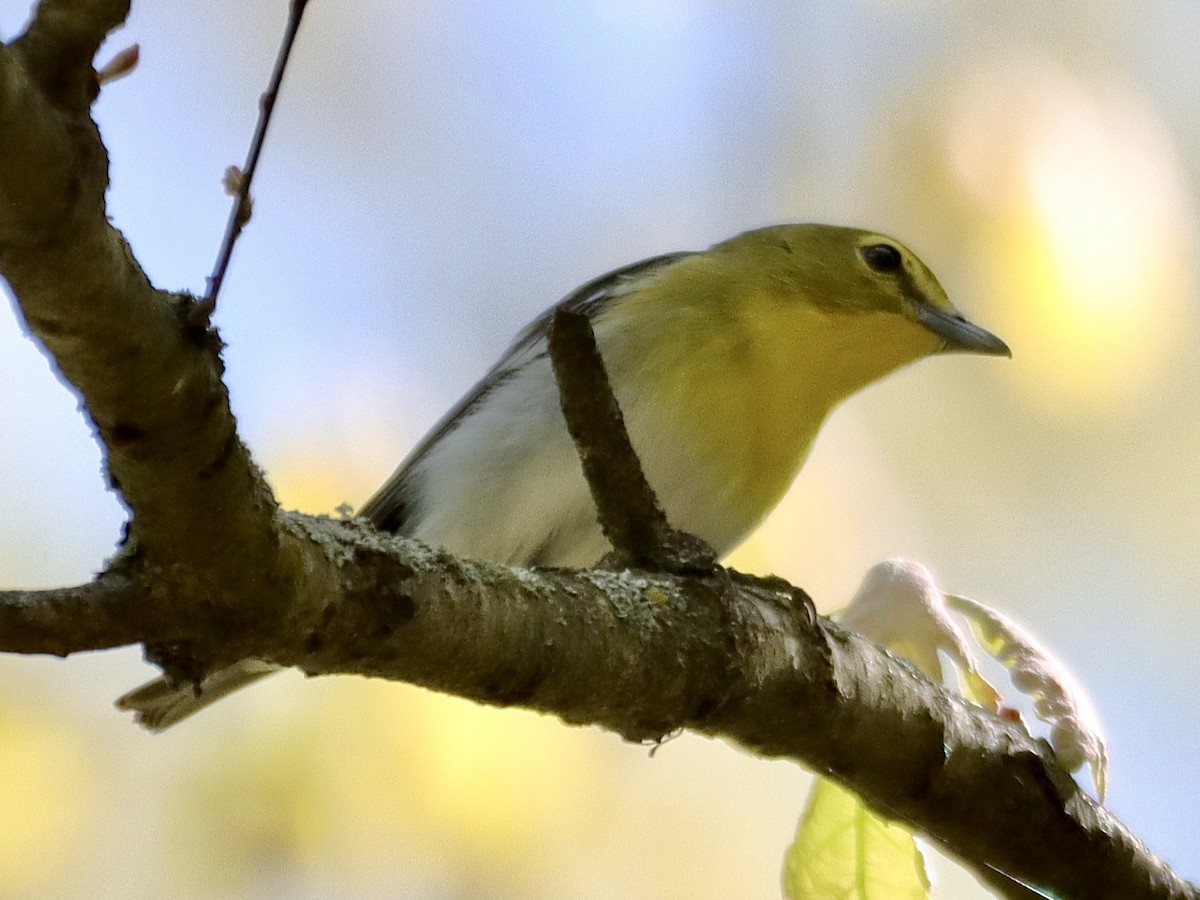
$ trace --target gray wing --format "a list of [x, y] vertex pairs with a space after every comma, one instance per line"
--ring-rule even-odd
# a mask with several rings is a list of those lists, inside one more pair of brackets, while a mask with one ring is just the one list
[[378, 529], [404, 534], [409, 530], [409, 522], [414, 512], [415, 491], [410, 476], [415, 464], [484, 401], [488, 395], [530, 360], [546, 353], [545, 341], [555, 309], [561, 305], [588, 313], [593, 318], [617, 293], [617, 288], [693, 254], [688, 251], [652, 257], [618, 269], [587, 282], [529, 324], [517, 337], [495, 365], [452, 407], [414, 448], [389, 479], [359, 510], [358, 516], [370, 520]]

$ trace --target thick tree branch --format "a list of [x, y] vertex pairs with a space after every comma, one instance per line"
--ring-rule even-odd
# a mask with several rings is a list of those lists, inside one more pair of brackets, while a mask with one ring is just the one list
[[354, 673], [403, 680], [493, 704], [519, 705], [556, 714], [568, 722], [598, 724], [634, 740], [656, 739], [680, 727], [729, 738], [761, 754], [794, 759], [859, 791], [873, 806], [932, 836], [978, 868], [992, 866], [1064, 898], [1200, 897], [1072, 782], [1039, 741], [938, 688], [902, 661], [827, 622], [813, 622], [788, 588], [742, 583], [721, 570], [695, 577], [607, 571], [527, 571], [463, 560], [351, 523], [281, 512], [237, 436], [224, 386], [217, 338], [186, 325], [191, 298], [155, 291], [104, 214], [107, 156], [87, 112], [96, 87], [89, 57], [126, 10], [117, 0], [45, 0], [27, 34], [0, 50], [0, 271], [13, 289], [21, 316], [81, 398], [105, 449], [112, 481], [131, 511], [130, 538], [109, 571], [91, 585], [49, 592], [0, 592], [0, 651], [60, 653], [139, 642], [181, 680], [248, 656], [315, 674]]
[[88, 110], [98, 88], [90, 60], [106, 29], [118, 25], [128, 3], [59, 0], [41, 5], [27, 33], [9, 46], [0, 46], [0, 270], [9, 283], [29, 330], [45, 347], [64, 379], [78, 392], [101, 440], [111, 481], [132, 514], [123, 567], [190, 569], [210, 583], [210, 603], [221, 604], [249, 589], [264, 603], [282, 602], [274, 586], [292, 581], [286, 550], [274, 525], [275, 499], [237, 435], [222, 377], [219, 340], [211, 332], [194, 332], [183, 325], [192, 298], [154, 290], [122, 236], [107, 220], [103, 199], [107, 184], [107, 154]]
[[[600, 571], [527, 571], [455, 558], [353, 523], [286, 514], [280, 525], [325, 558], [331, 578], [311, 583], [283, 622], [250, 603], [238, 613], [204, 609], [202, 586], [184, 603], [163, 593], [161, 577], [148, 572], [128, 587], [129, 620], [147, 623], [138, 639], [198, 659], [247, 655], [317, 674], [352, 673], [401, 680], [495, 705], [516, 705], [556, 714], [568, 722], [600, 724], [632, 740], [654, 740], [681, 727], [731, 739], [763, 755], [789, 758], [848, 784], [884, 813], [931, 835], [964, 860], [991, 865], [1065, 898], [1197, 897], [1196, 890], [1175, 876], [1053, 762], [1049, 749], [1015, 727], [940, 689], [907, 664], [858, 636], [823, 621], [813, 625], [787, 592], [739, 584], [719, 574], [705, 578]], [[78, 610], [63, 609], [44, 634], [69, 633], [93, 619], [92, 603], [112, 620], [112, 594], [81, 592]], [[30, 595], [0, 595], [0, 650], [24, 650], [8, 637], [12, 621], [38, 622]]]

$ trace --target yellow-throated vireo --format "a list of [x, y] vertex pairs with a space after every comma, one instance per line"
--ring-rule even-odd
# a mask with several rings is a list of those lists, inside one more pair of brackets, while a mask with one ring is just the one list
[[[721, 555], [734, 548], [774, 507], [794, 479], [827, 415], [839, 402], [871, 382], [925, 356], [947, 351], [1009, 356], [1005, 342], [959, 315], [932, 272], [902, 243], [875, 232], [805, 223], [754, 229], [702, 251], [659, 255], [591, 280], [561, 302], [588, 315], [634, 448], [672, 526], [703, 538]], [[567, 432], [546, 344], [552, 309], [525, 329], [488, 373], [439, 421], [359, 513], [377, 526], [466, 556], [519, 565], [589, 566], [608, 552], [573, 442]], [[117, 700], [150, 729], [163, 729], [272, 669], [269, 664], [248, 660], [206, 677], [198, 696], [158, 679]]]

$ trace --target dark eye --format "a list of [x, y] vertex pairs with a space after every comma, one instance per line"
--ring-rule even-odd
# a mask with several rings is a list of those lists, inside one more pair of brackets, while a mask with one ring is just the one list
[[877, 244], [864, 247], [860, 250], [863, 259], [872, 270], [882, 273], [890, 273], [899, 270], [902, 266], [902, 255], [896, 247], [888, 244]]

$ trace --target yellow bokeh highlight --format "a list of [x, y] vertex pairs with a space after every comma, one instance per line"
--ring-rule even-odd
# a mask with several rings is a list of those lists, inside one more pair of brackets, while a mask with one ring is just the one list
[[1033, 397], [1052, 412], [1136, 408], [1168, 365], [1182, 353], [1190, 323], [1190, 282], [1195, 266], [1195, 216], [1188, 206], [1182, 168], [1168, 134], [1141, 98], [1127, 91], [1084, 86], [1062, 71], [1028, 62], [1001, 72], [981, 71], [963, 81], [950, 107], [947, 140], [953, 174], [972, 212], [983, 286], [994, 295], [994, 322], [1022, 363], [1013, 370]]
[[[520, 893], [549, 845], [571, 846], [595, 827], [581, 809], [603, 816], [608, 804], [593, 772], [605, 761], [595, 759], [596, 735], [564, 727], [558, 720], [519, 710], [499, 710], [389, 682], [342, 678], [319, 680], [303, 685], [304, 712], [276, 724], [254, 722], [245, 741], [233, 739], [212, 751], [173, 804], [187, 853], [176, 858], [173, 876], [182, 884], [200, 877], [230, 886], [253, 882], [280, 868], [314, 876], [331, 870], [366, 881], [379, 875], [386, 859], [417, 882], [477, 885], [490, 876]], [[424, 847], [430, 860], [444, 860], [445, 870], [395, 858], [398, 847]], [[222, 859], [220, 875], [194, 870], [195, 859]]]
[[580, 800], [589, 794], [588, 754], [559, 720], [520, 710], [499, 710], [431, 694], [421, 694], [426, 740], [423, 753], [426, 770], [423, 785], [431, 810], [455, 827], [455, 831], [502, 853], [533, 851], [539, 842], [534, 835], [569, 825]]
[[76, 852], [81, 826], [92, 810], [86, 801], [95, 773], [90, 770], [84, 746], [54, 721], [44, 721], [27, 708], [16, 715], [0, 719], [0, 897], [29, 896], [36, 888], [54, 884], [66, 861]]

